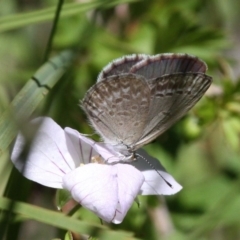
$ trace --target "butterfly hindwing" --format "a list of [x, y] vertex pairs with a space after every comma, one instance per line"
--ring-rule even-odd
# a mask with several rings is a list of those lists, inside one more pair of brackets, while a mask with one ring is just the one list
[[103, 139], [105, 142], [113, 144], [121, 144], [129, 146], [134, 145], [140, 138], [148, 117], [148, 113], [150, 102], [150, 89], [144, 78], [140, 76], [132, 74], [123, 74], [118, 76], [112, 76], [94, 85], [87, 93], [82, 103], [82, 107], [87, 114], [89, 119], [93, 126]]

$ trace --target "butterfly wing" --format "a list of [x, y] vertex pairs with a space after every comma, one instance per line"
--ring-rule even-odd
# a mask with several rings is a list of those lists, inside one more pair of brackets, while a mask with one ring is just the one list
[[148, 55], [142, 54], [133, 54], [131, 55], [127, 55], [120, 58], [116, 59], [108, 64], [107, 66], [103, 68], [98, 77], [97, 82], [99, 82], [103, 80], [105, 80], [110, 76], [117, 75], [121, 74], [128, 73], [132, 66], [139, 62], [148, 57]]
[[104, 80], [110, 76], [117, 75], [125, 73], [131, 73], [138, 74], [144, 76], [147, 80], [159, 77], [166, 74], [178, 73], [183, 72], [181, 73], [192, 72], [199, 72], [206, 73], [207, 67], [205, 63], [196, 57], [186, 54], [179, 54], [166, 53], [164, 54], [160, 54], [151, 56], [144, 54], [137, 54], [127, 55], [120, 58], [116, 59], [108, 64], [100, 73], [98, 77], [97, 82]]
[[82, 105], [83, 110], [85, 111], [92, 125], [104, 140], [107, 143], [114, 145], [120, 144], [130, 147], [136, 143], [140, 138], [147, 121], [150, 102], [150, 89], [145, 79], [140, 76], [132, 74], [124, 74], [117, 76], [112, 76], [94, 85], [87, 93], [83, 100]]
[[158, 78], [164, 75], [172, 74], [177, 73], [184, 73], [193, 72], [205, 73], [207, 69], [207, 67], [205, 63], [196, 57], [186, 54], [172, 54], [168, 53], [170, 54], [157, 54], [159, 55], [145, 57], [142, 61], [137, 62], [134, 66], [131, 67], [130, 72], [131, 73], [138, 74], [145, 77], [148, 80]]
[[209, 87], [212, 81], [212, 78], [202, 73], [177, 73], [163, 76], [159, 78], [155, 79], [150, 82], [151, 94], [151, 100], [150, 109], [147, 122], [141, 138], [136, 144], [134, 149], [137, 149], [146, 144], [150, 142], [164, 132], [176, 122], [183, 116], [196, 104], [206, 91]]

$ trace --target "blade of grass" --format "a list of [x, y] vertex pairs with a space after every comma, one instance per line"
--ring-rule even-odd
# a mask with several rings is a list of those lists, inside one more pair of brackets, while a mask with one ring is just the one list
[[[31, 13], [23, 13], [2, 17], [0, 20], [0, 32], [2, 32], [14, 29], [36, 23], [39, 23], [51, 20], [53, 20], [55, 11], [55, 7], [50, 7], [45, 9], [34, 11], [29, 12]], [[111, 7], [115, 5], [126, 3], [136, 2], [136, 0], [119, 0], [107, 1], [97, 0], [99, 1], [94, 1], [86, 3], [68, 3], [64, 4], [62, 9], [61, 16], [62, 17], [67, 17], [75, 15], [84, 12], [88, 11], [95, 8], [107, 8]]]
[[54, 19], [53, 24], [49, 38], [45, 52], [43, 60], [43, 62], [46, 62], [48, 59], [52, 48], [52, 44], [53, 40], [57, 27], [57, 26], [59, 19], [61, 11], [64, 1], [65, 0], [59, 0], [58, 3], [56, 10]]
[[29, 204], [16, 201], [12, 204], [11, 200], [0, 196], [0, 209], [8, 211], [8, 206], [13, 204], [14, 208], [12, 210], [14, 214], [19, 214], [23, 215], [29, 219], [35, 220], [53, 226], [63, 229], [69, 230], [75, 232], [92, 236], [97, 236], [101, 239], [107, 240], [110, 239], [120, 240], [124, 239], [133, 240], [132, 233], [128, 232], [119, 231], [117, 232], [110, 230], [105, 226], [97, 224], [89, 223], [72, 218], [64, 215], [64, 214], [50, 210], [49, 210], [35, 206]]
[[75, 54], [71, 51], [64, 51], [55, 57], [50, 60], [42, 66], [26, 84], [17, 95], [12, 102], [9, 108], [4, 111], [1, 115], [0, 120], [0, 156], [7, 148], [13, 140], [17, 133], [19, 128], [18, 127], [17, 122], [22, 121], [26, 121], [42, 100], [48, 93], [49, 91], [61, 77], [65, 73], [66, 69], [71, 63], [73, 59]]

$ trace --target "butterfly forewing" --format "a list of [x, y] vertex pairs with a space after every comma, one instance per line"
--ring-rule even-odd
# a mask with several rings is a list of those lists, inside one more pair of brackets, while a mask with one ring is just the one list
[[147, 121], [148, 123], [143, 131], [143, 135], [134, 148], [136, 149], [150, 142], [160, 135], [170, 127], [189, 111], [199, 100], [203, 95], [209, 87], [212, 81], [212, 78], [204, 74], [200, 73], [188, 73], [184, 74], [180, 73], [181, 74], [176, 74], [166, 75], [160, 78], [151, 81], [151, 99], [150, 110]]
[[131, 73], [138, 74], [143, 76], [148, 80], [161, 77], [161, 76], [170, 74], [179, 73], [195, 72], [204, 73], [206, 72], [207, 68], [206, 64], [202, 61], [197, 58], [196, 57], [185, 54], [161, 54], [153, 56], [144, 58], [143, 60], [135, 64], [130, 70]]
[[103, 68], [98, 77], [97, 82], [104, 80], [106, 80], [108, 76], [118, 75], [126, 73], [128, 73], [132, 66], [146, 58], [149, 55], [141, 54], [132, 54], [134, 55], [129, 55], [116, 59], [108, 64], [107, 66]]
[[166, 74], [180, 73], [193, 72], [197, 72], [206, 73], [207, 67], [205, 63], [196, 57], [186, 54], [176, 54], [168, 53], [166, 54], [160, 54], [152, 56], [143, 54], [135, 54], [124, 56], [120, 58], [116, 59], [108, 64], [100, 73], [98, 77], [97, 82], [105, 80], [110, 76], [117, 75], [125, 73], [132, 73], [144, 76], [148, 80], [162, 76]]
[[102, 136], [106, 143], [109, 143], [113, 145], [122, 144], [123, 147], [135, 145], [142, 135], [142, 130], [145, 128], [150, 104], [150, 89], [143, 77], [131, 74], [121, 74], [123, 75], [109, 77], [93, 86], [87, 93], [82, 103], [83, 108], [87, 114], [90, 121], [98, 133]]

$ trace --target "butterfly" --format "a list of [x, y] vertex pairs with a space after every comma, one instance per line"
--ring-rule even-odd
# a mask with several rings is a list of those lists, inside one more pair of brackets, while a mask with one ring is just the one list
[[169, 54], [148, 55], [142, 54], [129, 55], [117, 59], [108, 64], [101, 72], [98, 77], [97, 83], [88, 90], [82, 102], [82, 107], [94, 129], [101, 136], [105, 143], [110, 144], [115, 150], [124, 155], [127, 159], [132, 157], [136, 150], [152, 141], [169, 128], [190, 110], [201, 98], [212, 83], [212, 78], [204, 73], [207, 71], [207, 65], [201, 60], [194, 56], [186, 54]]

